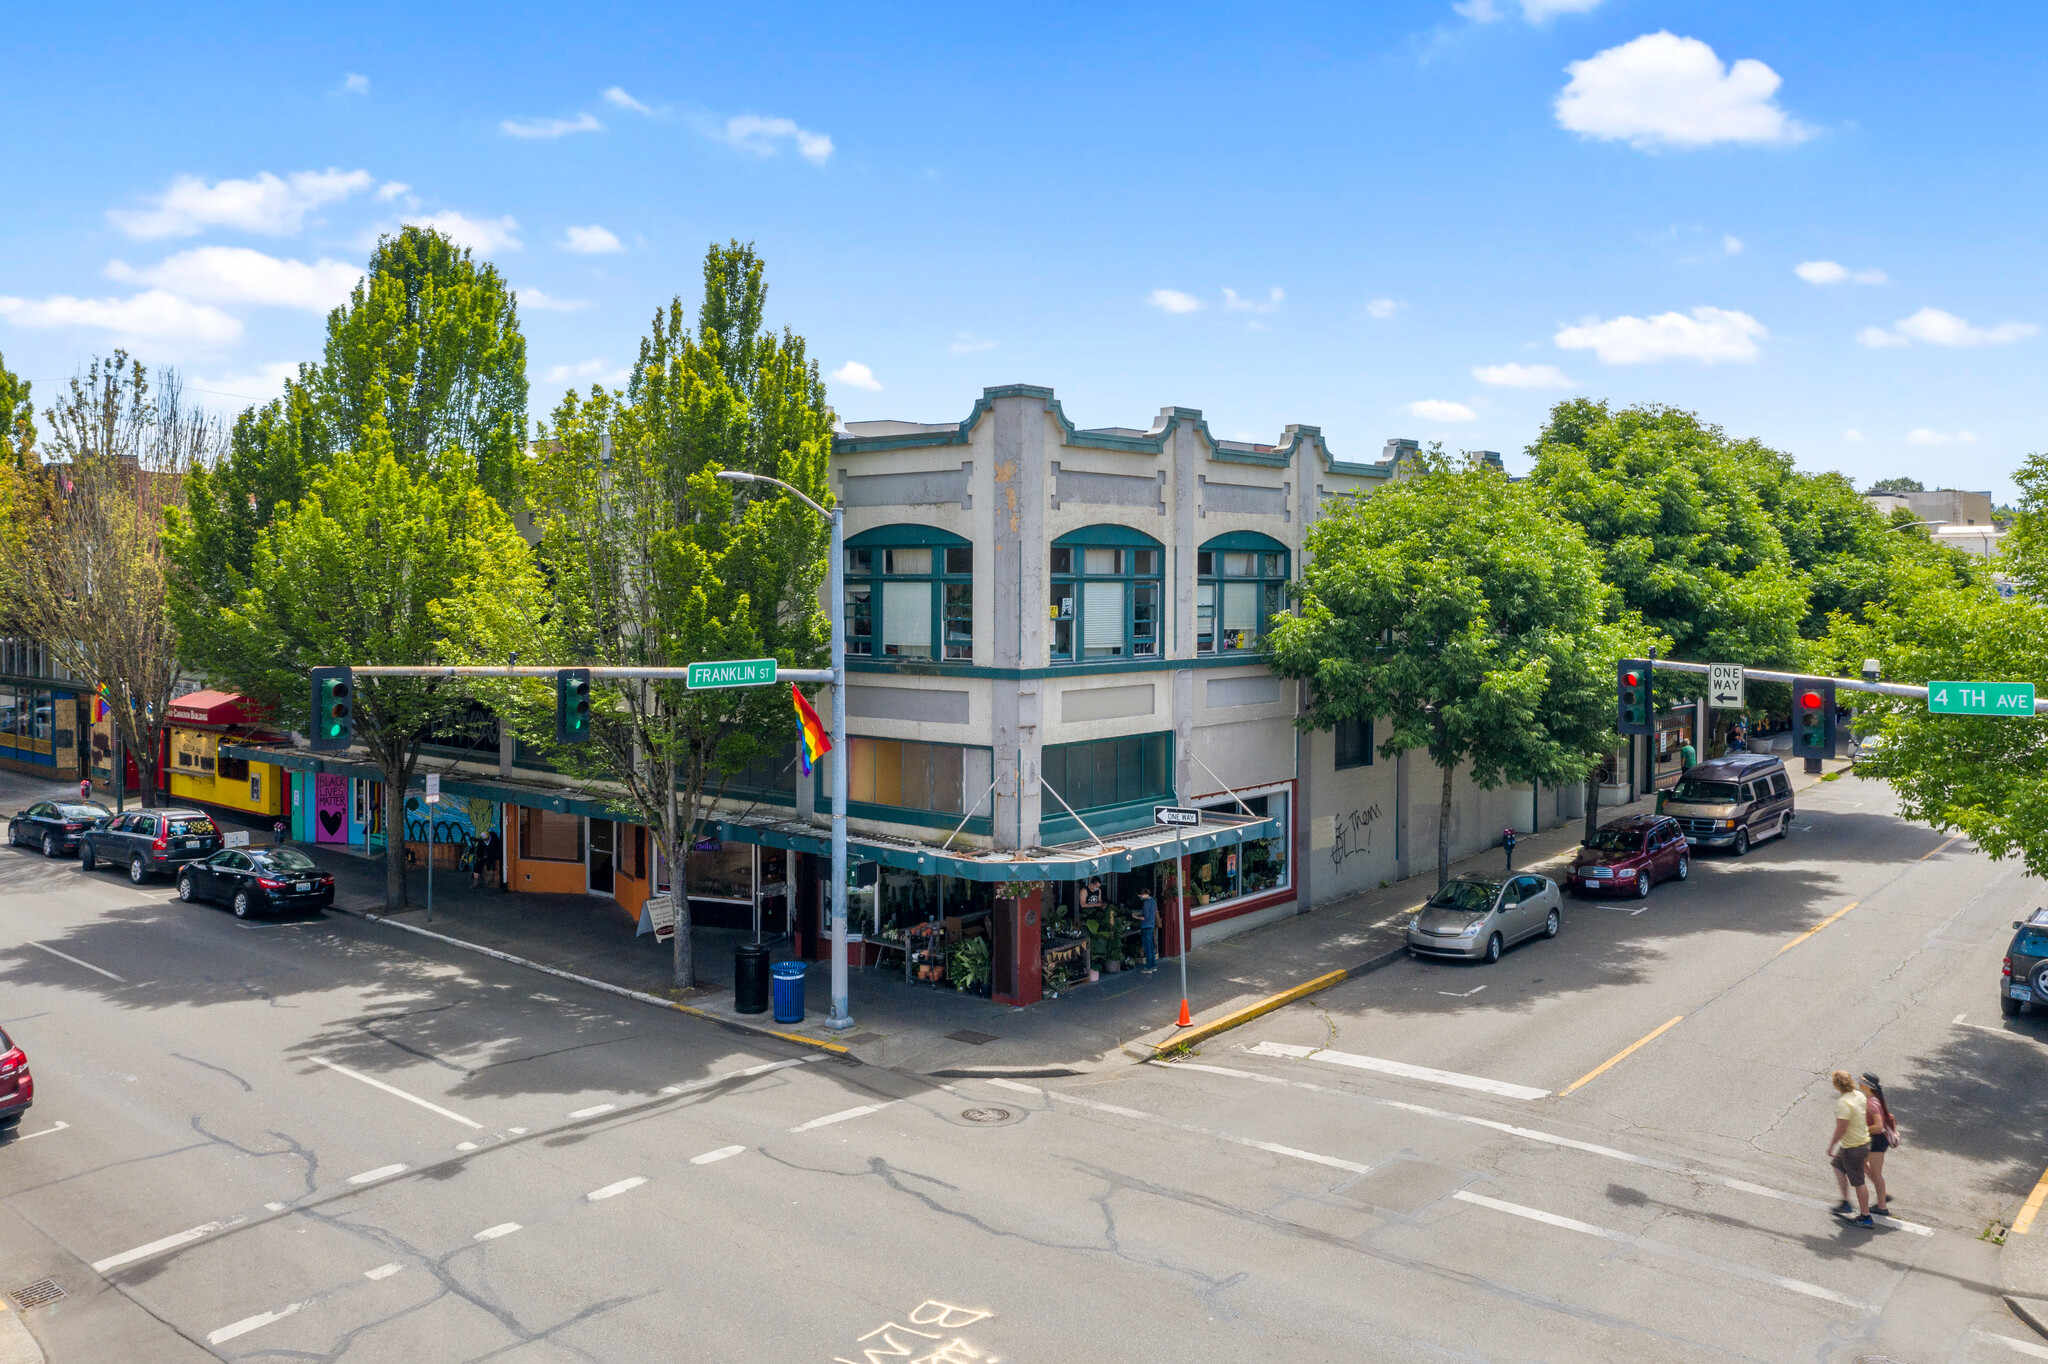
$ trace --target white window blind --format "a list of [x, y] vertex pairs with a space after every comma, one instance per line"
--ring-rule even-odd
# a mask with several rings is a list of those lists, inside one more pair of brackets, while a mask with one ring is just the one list
[[1087, 656], [1113, 656], [1122, 654], [1125, 637], [1125, 583], [1086, 582], [1084, 586], [1084, 646]]
[[928, 582], [906, 583], [883, 583], [883, 601], [882, 642], [885, 653], [903, 657], [929, 657], [931, 652], [933, 586]]
[[1254, 583], [1227, 583], [1222, 586], [1223, 606], [1222, 628], [1227, 631], [1256, 630], [1258, 623], [1258, 607], [1259, 585]]

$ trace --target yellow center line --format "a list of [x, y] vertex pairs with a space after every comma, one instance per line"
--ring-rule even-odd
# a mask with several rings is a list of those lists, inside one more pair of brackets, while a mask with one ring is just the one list
[[1923, 855], [1917, 860], [1923, 861], [1945, 850], [1950, 846], [1962, 839], [1965, 835], [1959, 834], [1952, 837], [1936, 848]]
[[2036, 1217], [2048, 1196], [2048, 1172], [2044, 1172], [2042, 1178], [2036, 1185], [2011, 1227], [2011, 1234], [2028, 1234]]
[[1857, 907], [1860, 901], [1850, 903], [1785, 944], [1779, 950], [1779, 954], [1789, 951], [1832, 924]]
[[1683, 1020], [1684, 1014], [1672, 1018], [1560, 1091], [1559, 1098], [1568, 1095], [1592, 1081], [1640, 1048], [1652, 1041]]

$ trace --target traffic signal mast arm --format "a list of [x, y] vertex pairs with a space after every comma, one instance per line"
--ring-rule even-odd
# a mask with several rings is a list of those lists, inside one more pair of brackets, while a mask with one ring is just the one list
[[[459, 666], [396, 665], [392, 666], [358, 666], [351, 669], [356, 676], [404, 676], [449, 678], [468, 677], [523, 677], [552, 679], [565, 669], [549, 666]], [[687, 681], [690, 673], [689, 667], [615, 667], [594, 666], [580, 670], [594, 679], [629, 678]], [[777, 668], [777, 681], [811, 684], [831, 683], [834, 679], [831, 669]]]
[[[1838, 691], [1852, 691], [1923, 700], [1928, 698], [1931, 687], [1924, 685], [1898, 684], [1847, 678], [1819, 678], [1806, 675], [1744, 668], [1743, 673], [1748, 680], [1790, 684], [1794, 686], [1824, 684]], [[1655, 662], [1655, 669], [1707, 674], [1711, 671], [1710, 665], [1660, 659]], [[2048, 700], [2037, 700], [2034, 708], [2036, 715], [2048, 710]]]

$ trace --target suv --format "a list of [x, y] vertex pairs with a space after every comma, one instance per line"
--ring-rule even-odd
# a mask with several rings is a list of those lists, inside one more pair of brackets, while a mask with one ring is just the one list
[[201, 810], [186, 808], [167, 808], [132, 812], [115, 817], [102, 828], [88, 830], [80, 837], [80, 858], [83, 869], [92, 870], [104, 862], [126, 867], [131, 882], [142, 884], [150, 875], [163, 873], [221, 850], [223, 839], [212, 818]]
[[1752, 842], [1789, 833], [1794, 810], [1790, 779], [1782, 760], [1769, 754], [1736, 754], [1696, 765], [1662, 801], [1660, 811], [1676, 820], [1689, 846], [1730, 846], [1738, 856], [1746, 852]]
[[2048, 908], [2037, 908], [2028, 920], [2014, 922], [2015, 935], [2004, 959], [2001, 977], [2000, 1001], [2001, 1013], [2006, 1016], [2019, 1015], [2029, 1002], [2040, 1008], [2048, 1008]]
[[1689, 845], [1675, 818], [1654, 815], [1634, 815], [1608, 822], [1581, 848], [1567, 874], [1566, 886], [1579, 893], [1626, 892], [1640, 898], [1647, 898], [1654, 883], [1668, 877], [1689, 878]]

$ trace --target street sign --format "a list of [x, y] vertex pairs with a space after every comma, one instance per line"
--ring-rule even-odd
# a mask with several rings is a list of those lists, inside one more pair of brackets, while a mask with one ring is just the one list
[[227, 848], [240, 848], [250, 846], [250, 835], [248, 831], [233, 831], [224, 833], [223, 846]]
[[1200, 824], [1200, 810], [1185, 807], [1163, 806], [1155, 806], [1154, 813], [1155, 825], [1174, 826], [1195, 826]]
[[441, 775], [437, 773], [430, 773], [425, 776], [425, 802], [429, 804], [439, 803], [441, 795], [440, 785]]
[[771, 685], [777, 681], [777, 662], [774, 658], [689, 664], [685, 683], [691, 690]]
[[1934, 681], [1928, 683], [1928, 707], [1931, 713], [2032, 718], [2035, 714], [2035, 686], [2031, 683], [2010, 683]]
[[1745, 681], [1743, 668], [1739, 665], [1711, 664], [1709, 674], [1708, 700], [1710, 709], [1729, 710], [1743, 710], [1745, 706]]

